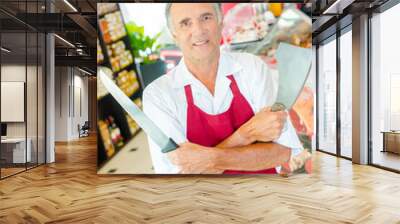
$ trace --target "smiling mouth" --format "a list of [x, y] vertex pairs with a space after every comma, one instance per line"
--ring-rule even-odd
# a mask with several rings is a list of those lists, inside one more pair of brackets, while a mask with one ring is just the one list
[[205, 41], [200, 41], [193, 43], [193, 46], [202, 46], [208, 44], [209, 41], [207, 40], [203, 40]]

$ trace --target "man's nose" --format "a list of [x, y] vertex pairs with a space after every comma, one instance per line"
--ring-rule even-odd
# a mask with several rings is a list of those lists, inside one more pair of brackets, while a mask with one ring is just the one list
[[202, 35], [206, 32], [206, 28], [203, 22], [202, 24], [202, 21], [198, 20], [194, 22], [192, 28], [192, 34], [195, 36]]

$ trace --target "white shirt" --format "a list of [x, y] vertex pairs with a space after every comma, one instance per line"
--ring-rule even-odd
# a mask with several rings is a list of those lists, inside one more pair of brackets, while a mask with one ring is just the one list
[[[146, 87], [143, 94], [143, 105], [144, 113], [166, 134], [179, 144], [188, 141], [186, 137], [187, 117], [187, 103], [184, 86], [190, 84], [192, 90], [194, 102], [200, 109], [209, 114], [219, 114], [225, 112], [229, 108], [233, 95], [230, 88], [230, 80], [227, 76], [233, 74], [238, 86], [239, 90], [249, 103], [255, 114], [266, 106], [272, 106], [276, 99], [279, 80], [277, 70], [272, 70], [259, 57], [245, 53], [235, 53], [221, 52], [215, 86], [214, 96], [213, 97], [206, 87], [189, 72], [184, 62], [183, 58], [177, 66], [171, 71], [165, 75], [161, 76]], [[170, 162], [167, 154], [162, 153], [160, 147], [154, 143], [151, 138], [148, 137], [151, 156], [154, 169], [156, 174], [164, 174], [179, 173], [179, 168]], [[303, 148], [289, 118], [287, 121], [287, 127], [276, 142], [280, 144], [293, 149], [292, 156], [300, 153]]]

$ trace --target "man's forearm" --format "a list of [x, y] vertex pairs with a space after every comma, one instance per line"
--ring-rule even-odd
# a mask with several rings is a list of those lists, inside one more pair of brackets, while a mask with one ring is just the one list
[[291, 149], [276, 143], [255, 143], [253, 144], [244, 146], [229, 148], [217, 148], [212, 152], [215, 153], [215, 168], [225, 170], [236, 170], [253, 171], [272, 168], [283, 164], [289, 161], [291, 152]]
[[238, 129], [231, 135], [227, 138], [225, 139], [216, 146], [218, 148], [228, 148], [239, 147], [249, 145], [253, 143], [254, 141], [248, 133], [248, 132], [244, 126], [243, 126]]
[[236, 147], [248, 145], [252, 144], [256, 142], [271, 142], [279, 138], [281, 134], [284, 123], [287, 121], [287, 116], [286, 112], [281, 111], [277, 112], [271, 112], [269, 107], [263, 109], [257, 113], [249, 120], [243, 124], [232, 134], [217, 145], [217, 147], [226, 148]]

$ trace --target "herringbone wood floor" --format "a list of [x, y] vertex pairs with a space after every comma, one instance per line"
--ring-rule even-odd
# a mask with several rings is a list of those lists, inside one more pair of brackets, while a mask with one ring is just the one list
[[180, 177], [162, 176], [96, 176], [96, 140], [92, 137], [68, 144], [58, 144], [56, 148], [56, 163], [40, 167], [7, 179], [0, 181], [0, 223], [178, 223], [328, 223], [400, 223], [400, 175], [367, 166], [352, 165], [350, 161], [340, 159], [321, 153], [314, 154], [314, 172], [311, 176], [301, 174], [286, 178], [275, 176], [243, 176], [239, 177], [195, 176]]

